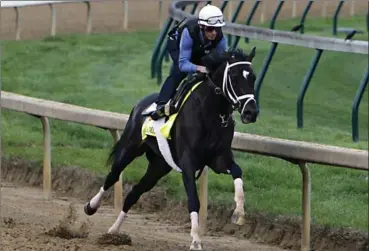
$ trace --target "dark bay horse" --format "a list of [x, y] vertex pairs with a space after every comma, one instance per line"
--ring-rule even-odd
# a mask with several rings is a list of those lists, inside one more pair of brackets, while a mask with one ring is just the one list
[[[221, 53], [213, 52], [202, 59], [209, 72], [205, 79], [191, 94], [182, 107], [173, 125], [169, 142], [170, 148], [174, 161], [180, 169], [188, 201], [188, 209], [191, 221], [191, 235], [193, 239], [190, 250], [202, 250], [202, 244], [199, 235], [199, 229], [198, 216], [200, 205], [196, 187], [196, 172], [201, 170], [206, 166], [210, 167], [215, 173], [231, 175], [234, 181], [235, 193], [234, 198], [236, 205], [232, 218], [232, 222], [239, 225], [243, 225], [245, 220], [244, 207], [244, 194], [241, 168], [235, 163], [231, 147], [235, 126], [232, 112], [236, 110], [240, 113], [242, 124], [255, 123], [258, 114], [256, 102], [254, 98], [254, 84], [256, 77], [251, 67], [252, 61], [255, 55], [255, 47], [248, 55], [238, 49]], [[149, 163], [146, 173], [126, 196], [122, 210], [114, 223], [107, 232], [117, 234], [129, 210], [138, 200], [142, 194], [152, 189], [160, 179], [169, 173], [173, 169], [166, 161], [160, 151], [156, 138], [149, 136], [142, 140], [141, 129], [145, 118], [142, 113], [155, 99], [158, 94], [151, 94], [139, 101], [133, 108], [126, 126], [120, 139], [113, 147], [108, 160], [112, 165], [110, 173], [107, 175], [104, 186], [100, 190], [85, 206], [85, 213], [90, 216], [97, 211], [104, 193], [117, 182], [122, 171], [136, 158], [145, 153]]]

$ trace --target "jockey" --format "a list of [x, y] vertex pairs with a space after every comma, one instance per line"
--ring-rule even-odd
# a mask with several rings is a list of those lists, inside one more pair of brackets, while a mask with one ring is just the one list
[[188, 75], [198, 72], [203, 73], [207, 73], [207, 68], [201, 65], [201, 58], [214, 49], [221, 52], [227, 50], [227, 45], [225, 37], [222, 32], [221, 27], [225, 25], [225, 23], [222, 11], [216, 6], [208, 4], [200, 10], [198, 18], [187, 21], [183, 27], [169, 33], [168, 46], [168, 51], [173, 61], [173, 64], [169, 75], [163, 85], [156, 101], [147, 109], [146, 114], [151, 114], [151, 119], [156, 120], [166, 115], [169, 116], [164, 110], [170, 110], [163, 108], [173, 96], [182, 80]]

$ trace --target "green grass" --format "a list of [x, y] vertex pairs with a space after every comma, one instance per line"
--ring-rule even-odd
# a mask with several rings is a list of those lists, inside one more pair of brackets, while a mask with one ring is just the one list
[[[40, 98], [49, 99], [109, 111], [128, 113], [138, 99], [151, 92], [159, 90], [155, 79], [150, 79], [150, 60], [157, 31], [106, 35], [70, 35], [42, 41], [4, 41], [2, 47], [2, 90]], [[351, 139], [351, 108], [354, 97], [367, 64], [367, 56], [332, 52], [324, 52], [320, 63], [306, 96], [304, 104], [304, 129], [296, 129], [296, 101], [301, 83], [314, 55], [314, 50], [297, 47], [280, 45], [277, 50], [261, 90], [261, 113], [258, 122], [252, 125], [242, 125], [237, 114], [237, 131], [246, 132], [275, 137], [322, 143], [368, 150], [368, 100], [366, 91], [360, 107], [360, 142], [354, 143]], [[358, 171], [310, 164], [312, 180], [312, 215], [315, 223], [351, 227], [367, 231], [368, 219], [368, 198], [366, 173]], [[301, 215], [301, 175], [298, 167], [283, 160], [235, 152], [236, 159], [244, 171], [247, 212], [263, 211], [272, 214]], [[106, 175], [109, 169], [105, 165], [106, 158], [113, 141], [109, 133], [100, 129], [68, 122], [51, 120], [52, 140], [52, 156], [53, 166], [66, 165], [80, 166]], [[32, 160], [42, 160], [43, 149], [41, 124], [39, 120], [28, 115], [3, 109], [1, 122], [3, 151], [5, 157], [21, 157]], [[215, 202], [230, 205], [233, 201], [233, 183], [230, 176], [216, 175], [211, 171], [209, 181], [209, 199]], [[172, 198], [185, 199], [185, 194], [179, 173], [172, 172], [159, 183], [165, 187]], [[253, 46], [257, 46], [257, 53], [253, 67], [258, 74], [270, 46], [267, 42], [252, 41], [249, 45], [241, 44], [247, 51]], [[124, 173], [124, 181], [135, 182], [143, 175], [147, 164], [145, 158], [139, 158]], [[169, 68], [169, 64], [165, 62], [163, 72], [165, 76]]]

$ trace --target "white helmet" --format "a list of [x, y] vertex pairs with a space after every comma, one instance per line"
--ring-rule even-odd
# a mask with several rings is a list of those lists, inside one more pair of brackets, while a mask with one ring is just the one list
[[205, 6], [200, 10], [198, 19], [198, 24], [208, 26], [217, 27], [221, 27], [225, 25], [225, 23], [222, 11], [216, 6], [208, 4]]

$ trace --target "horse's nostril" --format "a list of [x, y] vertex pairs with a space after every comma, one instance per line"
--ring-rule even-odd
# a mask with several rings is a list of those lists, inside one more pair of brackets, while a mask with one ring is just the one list
[[256, 121], [257, 113], [257, 111], [256, 110], [252, 110], [248, 109], [249, 110], [245, 110], [241, 115], [241, 118], [242, 122], [246, 123], [250, 123], [250, 122], [252, 123]]

